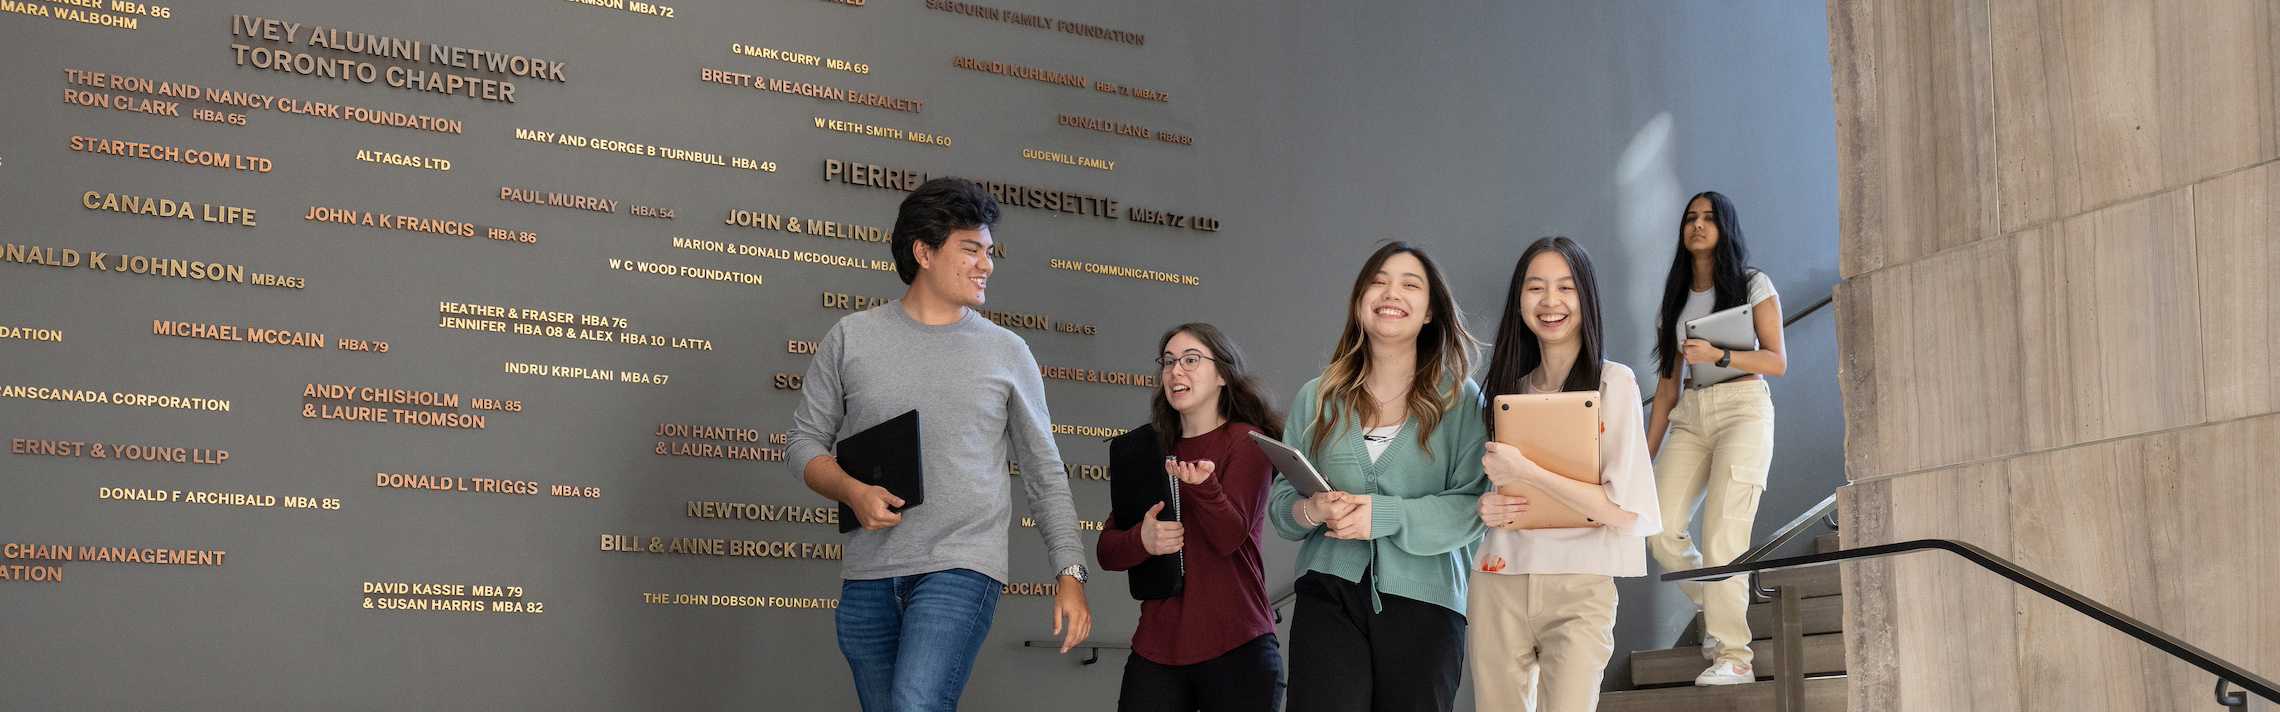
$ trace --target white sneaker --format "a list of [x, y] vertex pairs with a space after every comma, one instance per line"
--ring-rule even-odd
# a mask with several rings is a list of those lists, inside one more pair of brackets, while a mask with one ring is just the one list
[[1745, 684], [1756, 681], [1753, 669], [1749, 664], [1736, 662], [1732, 660], [1719, 660], [1695, 678], [1694, 686], [1711, 686]]

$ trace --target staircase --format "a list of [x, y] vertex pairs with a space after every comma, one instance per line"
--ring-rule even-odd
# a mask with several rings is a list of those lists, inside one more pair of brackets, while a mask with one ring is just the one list
[[[1758, 683], [1713, 687], [1692, 687], [1692, 679], [1707, 666], [1698, 645], [1630, 653], [1630, 689], [1604, 693], [1598, 709], [1604, 712], [1658, 712], [1674, 710], [1693, 712], [1761, 712], [1775, 709], [1773, 674], [1779, 649], [1770, 638], [1778, 629], [1771, 603], [1755, 603], [1749, 611]], [[1844, 712], [1848, 702], [1842, 626], [1843, 608], [1839, 566], [1820, 566], [1801, 570], [1769, 572], [1761, 578], [1765, 586], [1797, 586], [1801, 598], [1800, 619], [1804, 629], [1805, 699], [1807, 712]], [[1840, 548], [1835, 532], [1815, 539], [1815, 552], [1827, 552]], [[1698, 615], [1684, 639], [1694, 640], [1702, 624]]]

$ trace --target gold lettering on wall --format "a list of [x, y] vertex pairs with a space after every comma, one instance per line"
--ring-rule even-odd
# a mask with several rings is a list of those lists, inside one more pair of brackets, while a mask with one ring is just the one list
[[[146, 18], [164, 20], [171, 17], [171, 9], [165, 6], [151, 5], [138, 2], [113, 0], [109, 5], [91, 0], [51, 0], [56, 6], [18, 0], [0, 0], [0, 12], [4, 12], [114, 29], [133, 31], [141, 29], [141, 21]], [[114, 12], [105, 12], [106, 6]]]
[[206, 447], [184, 447], [113, 441], [10, 438], [9, 453], [13, 455], [47, 456], [52, 457], [218, 466], [226, 463], [231, 457], [229, 450]]
[[862, 75], [871, 74], [871, 64], [853, 61], [740, 43], [733, 43], [731, 49], [731, 54], [798, 65], [818, 67]]
[[84, 191], [80, 199], [81, 206], [87, 210], [104, 211], [166, 219], [236, 225], [246, 228], [255, 228], [257, 215], [255, 209], [210, 203], [195, 203], [185, 200], [94, 191]]
[[606, 258], [608, 270], [645, 274], [669, 278], [677, 277], [686, 279], [757, 286], [764, 284], [762, 275], [738, 271], [686, 266], [632, 259]]
[[591, 137], [561, 132], [539, 130], [516, 127], [512, 130], [514, 138], [521, 141], [555, 145], [576, 150], [587, 150], [759, 172], [775, 173], [778, 167], [776, 161], [760, 161], [747, 157], [609, 138]]
[[[505, 413], [521, 413], [525, 407], [522, 401], [478, 397], [468, 398], [457, 393], [335, 384], [311, 384], [305, 386], [301, 411], [304, 419], [470, 430], [487, 429], [489, 414], [460, 412], [462, 405], [475, 410]], [[337, 405], [329, 401], [343, 401], [375, 405]]]
[[[644, 592], [641, 597], [645, 605], [666, 605], [830, 610], [838, 608], [839, 599], [831, 597], [814, 597], [757, 595], [671, 593]], [[862, 0], [846, 0], [849, 4], [860, 5]]]
[[[1099, 464], [1084, 464], [1064, 463], [1063, 467], [1066, 477], [1073, 481], [1079, 480], [1103, 482], [1109, 481], [1107, 465]], [[1009, 475], [1015, 477], [1021, 476], [1021, 469], [1018, 463], [1008, 463]]]
[[601, 534], [600, 551], [607, 552], [736, 558], [755, 558], [837, 560], [842, 558], [843, 546], [839, 544], [784, 540], [748, 540], [744, 539], [643, 536], [624, 534]]
[[274, 170], [275, 164], [271, 159], [254, 155], [183, 147], [167, 144], [156, 144], [76, 135], [69, 137], [67, 145], [71, 151], [130, 158], [266, 175]]
[[1056, 31], [1077, 36], [1138, 46], [1145, 45], [1145, 34], [1120, 30], [1073, 21], [955, 0], [926, 0], [927, 9], [966, 16], [1039, 30]]
[[802, 96], [828, 102], [843, 103], [908, 113], [922, 113], [926, 102], [922, 100], [898, 97], [808, 82], [790, 80], [708, 67], [700, 67], [699, 78], [701, 82], [756, 91]]
[[923, 144], [946, 148], [952, 145], [953, 140], [946, 135], [859, 122], [834, 119], [818, 116], [812, 118], [815, 128], [830, 131], [890, 140]]
[[[314, 101], [128, 75], [65, 67], [66, 82], [72, 86], [114, 90], [121, 93], [103, 93], [66, 87], [64, 103], [87, 108], [180, 117], [180, 105], [187, 100], [234, 108], [272, 110], [280, 113], [447, 134], [464, 134], [464, 124], [461, 120], [349, 105]], [[224, 113], [207, 107], [191, 111], [191, 118], [234, 126], [248, 125], [246, 113]]]
[[227, 551], [223, 550], [195, 548], [37, 544], [11, 542], [0, 545], [0, 560], [78, 563], [127, 563], [164, 566], [220, 567], [225, 564]]
[[799, 249], [778, 248], [715, 240], [707, 240], [675, 236], [670, 239], [673, 247], [679, 249], [727, 254], [854, 269], [891, 272], [895, 270], [894, 263], [888, 259], [844, 256]]
[[1040, 365], [1041, 377], [1048, 380], [1130, 386], [1147, 389], [1154, 389], [1158, 384], [1158, 374], [1135, 372], [1106, 371], [1078, 368], [1044, 366]]
[[1067, 435], [1097, 438], [1111, 438], [1129, 432], [1129, 428], [1121, 428], [1098, 426], [1085, 426], [1062, 424], [1055, 423], [1050, 427], [1055, 435]]
[[1158, 130], [1124, 122], [1094, 117], [1066, 114], [1057, 114], [1057, 123], [1062, 126], [1083, 129], [1144, 140], [1149, 140], [1178, 145], [1189, 146], [1194, 145], [1194, 137], [1166, 130]]
[[356, 159], [360, 161], [396, 166], [419, 168], [443, 172], [452, 171], [453, 163], [447, 159], [390, 152], [371, 149], [358, 149], [355, 154]]
[[104, 486], [97, 488], [97, 500], [232, 507], [334, 511], [342, 510], [343, 504], [341, 498], [216, 491]]
[[1073, 259], [1051, 258], [1048, 266], [1053, 269], [1075, 271], [1106, 276], [1111, 276], [1163, 283], [1179, 286], [1200, 286], [1200, 278], [1192, 275], [1176, 274], [1155, 270], [1097, 263]]
[[75, 388], [61, 388], [8, 384], [0, 386], [0, 398], [15, 398], [29, 400], [82, 403], [226, 413], [231, 411], [232, 404], [229, 400], [195, 396], [145, 394], [114, 390]]
[[774, 523], [798, 523], [837, 526], [839, 519], [837, 506], [823, 506], [779, 505], [704, 500], [690, 500], [685, 507], [688, 518], [735, 520]]
[[520, 480], [479, 476], [398, 473], [378, 472], [375, 476], [375, 487], [385, 489], [418, 490], [442, 493], [496, 494], [522, 496], [538, 495], [541, 491], [541, 483], [533, 480]]
[[[1104, 521], [1094, 520], [1080, 520], [1077, 523], [1080, 531], [1098, 532], [1104, 529], [1106, 525]], [[1036, 528], [1039, 524], [1033, 516], [1023, 516], [1020, 521], [1020, 526], [1024, 528]]]
[[618, 10], [631, 14], [660, 19], [674, 19], [677, 15], [677, 10], [673, 7], [635, 0], [568, 0], [568, 2], [603, 9]]
[[1021, 157], [1025, 159], [1056, 163], [1105, 171], [1114, 171], [1117, 161], [1088, 157], [1041, 149], [1026, 148], [1021, 151]]
[[436, 237], [469, 240], [480, 238], [490, 241], [529, 246], [539, 242], [538, 233], [531, 231], [479, 225], [473, 222], [425, 216], [392, 214], [385, 212], [311, 205], [307, 210], [303, 220], [311, 222], [364, 227], [422, 234]]
[[390, 581], [364, 581], [361, 585], [361, 608], [368, 610], [434, 613], [542, 614], [546, 612], [546, 602], [531, 599], [524, 587], [515, 585]]
[[1051, 597], [1057, 594], [1058, 587], [1056, 583], [1014, 582], [1001, 585], [1001, 595], [1008, 597]]
[[0, 339], [32, 341], [56, 343], [62, 343], [64, 339], [64, 332], [60, 329], [14, 325], [0, 325]]
[[199, 281], [222, 282], [295, 289], [305, 288], [307, 282], [299, 277], [250, 272], [244, 265], [190, 259], [163, 258], [140, 255], [124, 255], [92, 250], [83, 253], [77, 249], [8, 243], [0, 245], [0, 262], [64, 269], [83, 266], [92, 271]]

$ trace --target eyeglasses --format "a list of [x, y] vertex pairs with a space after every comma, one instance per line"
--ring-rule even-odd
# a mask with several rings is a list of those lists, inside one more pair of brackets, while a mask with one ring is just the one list
[[1170, 370], [1175, 363], [1181, 372], [1193, 372], [1202, 361], [1212, 361], [1216, 363], [1219, 359], [1199, 354], [1190, 353], [1179, 356], [1162, 356], [1154, 360], [1162, 370]]

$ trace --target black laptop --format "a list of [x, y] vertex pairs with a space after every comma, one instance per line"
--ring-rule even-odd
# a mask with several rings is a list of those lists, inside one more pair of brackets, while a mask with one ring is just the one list
[[[1180, 509], [1176, 479], [1166, 471], [1164, 462], [1167, 456], [1152, 425], [1144, 425], [1110, 440], [1109, 468], [1112, 524], [1116, 529], [1130, 529], [1138, 525], [1149, 509], [1159, 503], [1168, 503], [1157, 518], [1167, 521], [1180, 521]], [[1162, 599], [1180, 595], [1184, 586], [1184, 553], [1154, 556], [1126, 573], [1131, 596], [1138, 600]]]
[[[882, 486], [906, 503], [893, 511], [899, 512], [918, 506], [924, 502], [924, 487], [918, 411], [914, 409], [841, 440], [836, 447], [837, 463], [852, 477], [865, 484]], [[839, 506], [839, 531], [845, 533], [860, 528], [860, 522], [852, 508], [844, 503]]]

